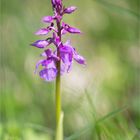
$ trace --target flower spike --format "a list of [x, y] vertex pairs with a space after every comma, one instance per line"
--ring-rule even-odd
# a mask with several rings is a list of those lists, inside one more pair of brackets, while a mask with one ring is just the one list
[[[79, 55], [76, 51], [76, 50], [71, 44], [70, 40], [66, 41], [66, 43], [63, 43], [62, 39], [62, 35], [65, 35], [66, 33], [79, 34], [82, 32], [78, 29], [67, 24], [62, 21], [64, 13], [65, 14], [70, 14], [74, 12], [77, 8], [74, 6], [72, 6], [65, 8], [62, 3], [62, 0], [51, 0], [54, 13], [54, 15], [50, 16], [45, 16], [42, 18], [42, 22], [46, 23], [50, 23], [51, 24], [47, 27], [39, 29], [35, 34], [38, 35], [48, 35], [48, 33], [52, 32], [52, 37], [42, 40], [38, 40], [31, 44], [33, 46], [38, 48], [45, 49], [43, 53], [40, 55], [44, 58], [43, 59], [38, 61], [36, 65], [36, 71], [35, 69], [36, 73], [38, 69], [41, 65], [42, 68], [43, 69], [38, 72], [40, 77], [46, 81], [51, 81], [55, 80], [55, 79], [59, 73], [62, 74], [71, 70], [74, 59], [78, 64], [85, 65], [85, 60], [83, 56]], [[55, 47], [55, 49], [48, 48], [48, 46], [52, 43]], [[60, 63], [60, 67], [58, 70], [58, 63]], [[53, 25], [56, 24], [56, 26]], [[54, 28], [57, 27], [57, 29]]]

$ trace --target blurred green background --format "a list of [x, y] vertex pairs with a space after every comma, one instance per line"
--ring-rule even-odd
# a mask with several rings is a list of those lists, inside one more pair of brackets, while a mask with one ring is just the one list
[[[82, 30], [83, 34], [79, 36], [75, 35], [67, 35], [67, 38], [72, 39], [72, 43], [82, 55], [86, 57], [87, 66], [83, 67], [75, 63], [71, 72], [62, 76], [62, 102], [64, 113], [64, 128], [65, 140], [140, 140], [140, 81], [140, 74], [138, 74], [140, 69], [140, 50], [139, 46], [140, 40], [139, 36], [140, 14], [140, 0], [63, 0], [66, 6], [76, 5], [79, 9], [71, 15], [65, 15], [64, 20], [65, 22]], [[55, 95], [54, 97], [55, 82], [49, 83], [45, 82], [39, 78], [39, 76], [34, 74], [35, 63], [40, 59], [39, 55], [43, 51], [28, 45], [38, 39], [33, 33], [45, 24], [41, 23], [40, 20], [43, 16], [52, 14], [51, 4], [50, 0], [0, 0], [1, 5], [0, 18], [0, 29], [1, 33], [0, 42], [1, 67], [0, 72], [0, 92], [0, 140], [52, 140], [54, 136], [55, 126]]]

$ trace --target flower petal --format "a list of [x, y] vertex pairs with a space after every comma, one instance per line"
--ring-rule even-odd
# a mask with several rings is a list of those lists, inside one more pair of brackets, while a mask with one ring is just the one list
[[68, 72], [69, 72], [70, 69], [72, 64], [73, 52], [71, 47], [69, 46], [62, 46], [64, 47], [60, 47], [60, 56], [62, 60], [62, 61], [64, 64], [63, 68], [64, 67], [63, 69]]
[[85, 61], [84, 57], [78, 54], [75, 54], [74, 57], [75, 61], [76, 61], [80, 64], [81, 64], [85, 65]]
[[69, 7], [65, 9], [64, 8], [64, 13], [69, 14], [70, 14], [76, 10], [78, 8], [74, 6], [71, 6]]
[[[70, 65], [62, 63], [61, 64], [61, 75], [63, 75], [66, 71], [68, 74], [68, 71], [69, 73], [72, 67], [72, 63], [68, 64]], [[63, 65], [62, 66], [62, 64], [63, 64]]]
[[40, 56], [47, 57], [46, 53], [44, 51], [41, 55], [40, 53]]
[[53, 33], [53, 43], [57, 46], [59, 46], [61, 43], [59, 36], [56, 35], [56, 33]]
[[74, 27], [72, 27], [67, 24], [63, 22], [62, 25], [65, 30], [70, 33], [79, 34], [82, 32], [78, 29]]
[[50, 49], [45, 50], [46, 56], [49, 57], [52, 55], [52, 49], [48, 48]]
[[65, 69], [65, 64], [63, 63], [61, 63], [61, 75], [63, 75], [64, 74], [66, 70]]
[[72, 54], [68, 53], [61, 53], [61, 56], [62, 60], [64, 63], [69, 65], [72, 61]]
[[61, 4], [62, 2], [62, 0], [55, 0], [57, 4]]
[[82, 32], [78, 29], [73, 27], [70, 27], [68, 30], [69, 33], [73, 33], [80, 34]]
[[71, 46], [63, 45], [61, 43], [60, 48], [60, 53], [71, 53], [71, 55], [73, 50]]
[[68, 32], [64, 29], [61, 30], [61, 35], [64, 35]]
[[56, 3], [55, 0], [51, 0], [53, 7], [55, 8]]
[[67, 40], [64, 45], [65, 46], [73, 47], [71, 45], [71, 41], [69, 40]]
[[57, 74], [57, 69], [53, 68], [49, 68], [49, 69], [46, 68], [42, 70], [39, 72], [40, 77], [46, 80], [47, 81], [52, 81], [56, 78]]
[[55, 8], [60, 6], [62, 7], [62, 0], [51, 0], [53, 8], [54, 8], [57, 10], [59, 9]]
[[36, 47], [39, 48], [44, 48], [46, 47], [51, 43], [45, 40], [37, 40], [37, 41], [31, 44], [31, 45]]
[[46, 16], [42, 18], [42, 21], [46, 23], [52, 23], [54, 19], [53, 16]]
[[50, 68], [56, 68], [56, 64], [54, 60], [53, 59], [49, 59], [51, 60], [48, 60], [48, 63], [46, 67], [49, 69]]
[[42, 64], [44, 60], [39, 60], [36, 65], [34, 73], [36, 73], [38, 69], [38, 67]]
[[40, 29], [34, 34], [39, 35], [47, 35], [51, 30], [51, 28], [47, 29], [49, 28], [42, 28]]

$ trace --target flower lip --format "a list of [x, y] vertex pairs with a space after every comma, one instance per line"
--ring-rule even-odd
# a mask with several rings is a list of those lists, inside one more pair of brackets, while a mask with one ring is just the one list
[[50, 69], [45, 68], [39, 72], [40, 77], [45, 80], [49, 82], [53, 81], [53, 79], [54, 81], [57, 75], [57, 71], [58, 72], [56, 68], [48, 68]]

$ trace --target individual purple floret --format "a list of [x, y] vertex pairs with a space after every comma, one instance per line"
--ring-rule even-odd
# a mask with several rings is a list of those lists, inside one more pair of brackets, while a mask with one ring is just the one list
[[74, 48], [70, 45], [70, 41], [68, 40], [66, 43], [61, 46], [60, 47], [60, 56], [62, 61], [65, 65], [68, 73], [72, 65], [73, 59], [79, 63], [80, 64], [86, 65], [85, 64], [85, 59], [76, 52], [75, 48]]
[[73, 27], [72, 27], [67, 24], [63, 22], [62, 21], [62, 26], [64, 30], [70, 33], [79, 34], [82, 32], [78, 29]]
[[46, 16], [42, 18], [42, 21], [46, 23], [52, 23], [54, 19], [54, 17], [52, 16]]
[[[52, 37], [48, 37], [47, 39], [42, 40], [38, 40], [31, 44], [33, 46], [38, 48], [45, 49], [43, 53], [40, 55], [44, 58], [43, 59], [38, 61], [36, 65], [36, 69], [35, 72], [38, 73], [41, 78], [47, 81], [51, 81], [55, 80], [55, 79], [59, 73], [62, 74], [71, 70], [73, 61], [75, 60], [78, 63], [82, 65], [85, 65], [85, 61], [84, 57], [83, 57], [77, 53], [76, 49], [70, 44], [70, 40], [66, 41], [66, 43], [63, 43], [62, 39], [62, 35], [65, 35], [66, 33], [79, 34], [82, 32], [80, 30], [65, 23], [62, 20], [64, 14], [70, 14], [74, 12], [77, 8], [75, 6], [71, 6], [67, 8], [64, 7], [62, 3], [62, 0], [52, 0], [52, 5], [54, 13], [54, 15], [52, 16], [45, 16], [41, 19], [44, 23], [48, 23], [51, 24], [47, 27], [39, 29], [35, 34], [38, 35], [47, 35], [50, 33], [52, 33]], [[47, 47], [51, 44], [52, 44], [56, 47], [53, 50]], [[38, 70], [41, 65], [42, 69], [38, 72]], [[57, 65], [60, 64], [60, 67]], [[57, 24], [56, 25], [56, 26], [53, 25]]]
[[56, 62], [59, 61], [59, 58], [55, 55], [51, 49], [46, 49], [48, 50], [45, 50], [43, 54], [41, 55], [47, 58], [44, 59], [37, 62], [39, 63], [36, 64], [36, 68], [35, 72], [37, 72], [39, 66], [42, 65], [43, 69], [39, 72], [40, 77], [45, 80], [47, 81], [51, 81], [55, 79], [57, 75], [58, 69], [57, 71]]
[[47, 28], [46, 28], [42, 28], [40, 29], [34, 34], [39, 35], [46, 35], [52, 30]]
[[64, 13], [70, 14], [76, 10], [77, 8], [74, 6], [72, 6], [64, 9]]
[[37, 41], [31, 44], [31, 45], [36, 47], [39, 48], [43, 48], [47, 47], [50, 43], [50, 41], [44, 40], [37, 40]]

